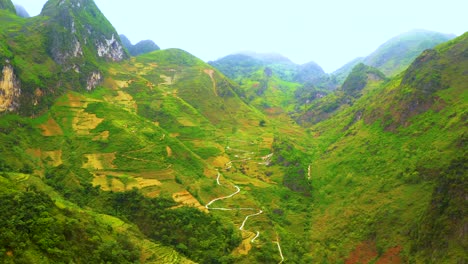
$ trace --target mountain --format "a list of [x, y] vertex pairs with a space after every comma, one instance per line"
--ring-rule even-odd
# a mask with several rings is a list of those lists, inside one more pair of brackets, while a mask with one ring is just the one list
[[230, 78], [236, 80], [247, 77], [252, 74], [267, 67], [269, 68], [282, 79], [290, 82], [294, 77], [297, 66], [293, 62], [281, 55], [277, 54], [262, 54], [251, 52], [244, 52], [237, 54], [229, 55], [218, 60], [210, 62], [209, 63]]
[[1, 33], [4, 38], [13, 41], [16, 45], [1, 45], [0, 64], [10, 83], [4, 87], [7, 99], [3, 103], [2, 108], [20, 112], [30, 115], [34, 115], [50, 105], [54, 98], [69, 89], [80, 90], [78, 89], [92, 90], [103, 81], [103, 63], [120, 61], [129, 58], [122, 45], [114, 28], [99, 10], [93, 1], [66, 0], [68, 1], [49, 0], [45, 5], [40, 15], [26, 20], [20, 18], [15, 15], [2, 14], [2, 22]]
[[453, 39], [456, 35], [446, 34], [424, 30], [413, 30], [399, 35], [389, 40], [380, 46], [371, 54], [364, 58], [358, 58], [350, 62], [333, 73], [337, 78], [339, 80], [344, 80], [343, 77], [348, 75], [353, 67], [359, 63], [363, 63], [378, 69], [388, 76], [393, 76], [405, 70], [419, 54], [421, 54], [424, 50], [432, 48], [439, 44]]
[[[308, 190], [307, 183], [283, 182], [284, 167], [270, 164], [273, 142], [293, 145], [292, 139], [274, 140], [273, 128], [279, 122], [269, 119], [239, 98], [240, 87], [206, 63], [182, 50], [173, 49], [149, 53], [127, 60], [100, 54], [95, 45], [100, 42], [103, 28], [83, 33], [78, 25], [78, 18], [88, 16], [88, 11], [98, 15], [92, 2], [72, 2], [59, 4], [48, 2], [41, 15], [26, 20], [6, 11], [0, 11], [1, 56], [2, 72], [0, 84], [1, 91], [0, 142], [0, 174], [2, 203], [0, 207], [3, 213], [0, 245], [2, 262], [70, 262], [83, 263], [106, 262], [134, 263], [138, 261], [162, 263], [221, 262], [276, 262], [280, 257], [272, 240], [276, 238], [269, 211], [286, 206], [280, 201], [257, 219], [246, 223], [251, 210], [258, 213], [264, 200], [268, 200], [272, 193], [286, 192], [291, 199], [301, 199]], [[237, 188], [242, 188], [241, 203], [216, 203], [217, 207], [242, 207], [234, 214], [207, 209], [209, 203], [232, 193]], [[85, 66], [98, 69], [101, 77], [94, 87], [81, 87], [80, 77], [87, 77]], [[83, 53], [69, 53], [70, 44], [82, 47]], [[292, 162], [287, 154], [291, 149], [277, 150], [283, 154], [282, 162]], [[281, 243], [292, 248], [293, 240], [288, 233]], [[280, 212], [298, 211], [301, 215], [305, 207], [299, 203], [295, 209], [285, 209]], [[263, 231], [258, 244], [254, 244], [255, 228]], [[296, 131], [299, 127], [278, 127], [278, 131]], [[61, 27], [65, 30], [52, 40], [51, 33]], [[301, 217], [294, 222], [301, 225], [308, 217]], [[66, 27], [75, 20], [75, 31]], [[17, 207], [12, 219], [7, 212]]]
[[322, 78], [327, 75], [326, 74], [323, 70], [317, 63], [313, 62], [310, 62], [299, 66], [299, 68], [297, 74], [294, 79], [296, 82], [303, 83], [313, 83], [317, 82], [318, 79]]
[[15, 7], [11, 1], [12, 0], [0, 0], [0, 9], [6, 10], [10, 12], [16, 13], [16, 11]]
[[332, 76], [334, 76], [336, 80], [339, 84], [342, 84], [346, 79], [354, 67], [360, 63], [361, 63], [364, 61], [364, 57], [358, 57], [347, 63], [343, 66], [332, 73]]
[[245, 51], [237, 54], [229, 55], [218, 60], [209, 62], [209, 64], [215, 67], [226, 75], [232, 79], [237, 80], [245, 78], [254, 73], [267, 67], [271, 69], [273, 73], [280, 77], [283, 81], [301, 83], [309, 83], [327, 85], [322, 83], [327, 80], [328, 76], [318, 64], [314, 62], [310, 62], [302, 65], [295, 64], [289, 59], [279, 54], [271, 53], [261, 53], [249, 52]]
[[386, 79], [385, 75], [377, 69], [366, 65], [362, 63], [358, 63], [352, 70], [340, 88], [329, 94], [318, 94], [321, 96], [317, 96], [317, 91], [312, 88], [313, 93], [308, 92], [307, 89], [302, 89], [301, 94], [297, 93], [295, 95], [299, 97], [299, 101], [306, 101], [304, 109], [298, 111], [293, 118], [304, 126], [317, 123], [324, 120], [328, 119], [336, 113], [341, 111], [345, 108], [353, 105], [355, 101], [370, 90], [382, 84]]
[[129, 51], [130, 55], [135, 56], [139, 56], [137, 55], [148, 53], [153, 51], [160, 50], [159, 46], [158, 46], [151, 40], [145, 40], [141, 41], [134, 45], [131, 42], [125, 35], [120, 35], [120, 37], [125, 48]]
[[296, 64], [284, 56], [277, 54], [265, 54], [250, 52], [245, 52], [237, 54], [231, 55], [209, 63], [230, 78], [239, 83], [242, 91], [240, 95], [249, 103], [259, 109], [268, 116], [283, 116], [289, 119], [289, 113], [295, 112], [298, 107], [313, 98], [324, 96], [330, 92], [334, 87], [334, 81], [323, 70], [317, 63], [311, 62], [301, 65]]
[[[466, 203], [462, 198], [466, 185], [466, 153], [466, 129], [462, 114], [468, 102], [460, 97], [466, 92], [467, 75], [463, 73], [468, 65], [468, 57], [463, 55], [468, 51], [468, 33], [464, 35], [421, 54], [404, 73], [376, 87], [369, 87], [365, 93], [351, 105], [331, 117], [311, 127], [311, 133], [315, 134], [317, 143], [311, 169], [311, 177], [315, 189], [331, 191], [316, 194], [323, 198], [322, 209], [327, 212], [313, 217], [312, 222], [320, 223], [320, 230], [315, 231], [311, 239], [334, 241], [336, 250], [341, 251], [346, 261], [392, 259], [403, 262], [438, 262], [455, 263], [464, 261], [463, 223], [466, 216], [463, 212]], [[334, 262], [339, 259], [328, 255], [327, 247], [317, 242], [317, 258]], [[355, 242], [349, 244], [346, 242], [351, 236]], [[364, 224], [367, 228], [361, 229]]]
[[30, 16], [26, 9], [22, 6], [17, 4], [15, 4], [16, 14], [21, 17], [25, 18], [29, 18]]
[[[56, 62], [60, 64], [74, 63], [71, 61], [79, 61], [83, 58], [90, 60], [89, 55], [94, 60], [121, 61], [129, 57], [124, 50], [117, 33], [114, 28], [101, 12], [92, 0], [48, 0], [44, 6], [40, 15], [45, 17], [49, 17], [48, 30], [48, 36], [51, 43], [49, 46], [49, 51]], [[75, 64], [74, 66], [81, 66]]]
[[364, 63], [379, 69], [388, 76], [393, 76], [405, 69], [410, 65], [415, 58], [425, 50], [447, 41], [455, 37], [454, 35], [445, 34], [423, 30], [413, 30], [395, 37], [380, 46], [379, 48], [364, 59]]
[[[465, 262], [466, 152], [466, 100], [468, 33], [422, 53], [399, 76], [387, 77], [376, 68], [362, 64], [356, 65], [341, 87], [333, 91], [285, 80], [290, 72], [279, 73], [274, 69], [298, 69], [289, 60], [277, 55], [238, 55], [247, 66], [233, 68], [239, 79], [232, 80], [212, 66], [181, 49], [158, 50], [130, 58], [124, 49], [122, 57], [116, 56], [124, 42], [116, 39], [105, 49], [100, 49], [103, 40], [116, 33], [91, 0], [48, 1], [41, 16], [24, 19], [7, 10], [0, 11], [0, 262], [5, 263], [368, 263], [461, 263]], [[311, 62], [306, 71], [321, 71]], [[81, 47], [81, 52], [75, 53], [72, 47]]]

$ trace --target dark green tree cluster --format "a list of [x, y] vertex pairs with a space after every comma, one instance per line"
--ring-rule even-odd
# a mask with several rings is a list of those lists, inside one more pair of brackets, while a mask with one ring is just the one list
[[[76, 216], [73, 212], [66, 210], [59, 210], [51, 199], [46, 194], [32, 190], [0, 194], [0, 263], [34, 263], [39, 261], [57, 263], [136, 263], [139, 258], [139, 250], [129, 243], [124, 235], [116, 234], [81, 216]], [[112, 232], [113, 240], [106, 239]]]
[[276, 163], [277, 163], [284, 167], [283, 185], [295, 192], [301, 193], [307, 196], [311, 195], [311, 186], [307, 178], [307, 165], [306, 158], [305, 154], [298, 150], [291, 144], [285, 141], [281, 141], [280, 139], [276, 139], [273, 147], [276, 158]]
[[241, 239], [240, 234], [236, 232], [233, 226], [225, 226], [220, 219], [216, 218], [209, 214], [204, 213], [194, 208], [187, 207], [173, 208], [176, 204], [174, 201], [162, 198], [146, 198], [135, 189], [134, 190], [120, 193], [109, 193], [106, 204], [107, 210], [111, 210], [110, 213], [130, 221], [138, 225], [141, 231], [150, 238], [161, 242], [166, 245], [171, 246], [191, 259], [201, 263], [221, 263], [220, 260], [223, 256], [227, 255], [240, 243]]

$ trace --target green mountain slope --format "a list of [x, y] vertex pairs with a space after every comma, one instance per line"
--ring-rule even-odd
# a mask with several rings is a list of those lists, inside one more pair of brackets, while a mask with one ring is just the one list
[[421, 54], [424, 50], [432, 48], [455, 37], [454, 35], [446, 34], [424, 30], [413, 30], [399, 35], [389, 40], [380, 46], [372, 53], [366, 57], [362, 58], [357, 58], [337, 70], [333, 74], [339, 83], [341, 83], [351, 71], [353, 67], [359, 63], [363, 63], [376, 68], [383, 72], [387, 76], [394, 76], [403, 71], [412, 63], [414, 59]]
[[445, 34], [423, 30], [413, 30], [395, 37], [383, 44], [374, 52], [364, 59], [364, 63], [380, 70], [388, 76], [393, 76], [406, 69], [419, 54], [424, 50], [432, 48], [437, 45], [452, 39], [454, 35]]
[[246, 101], [262, 111], [265, 115], [288, 118], [288, 113], [293, 113], [305, 104], [329, 93], [334, 83], [318, 64], [312, 62], [301, 65], [295, 64], [288, 59], [280, 55], [272, 54], [245, 53], [241, 54], [230, 55], [216, 61], [209, 63], [213, 66], [240, 84], [241, 88], [240, 94]]
[[56, 62], [62, 64], [66, 63], [70, 60], [85, 57], [87, 61], [94, 60], [104, 59], [108, 61], [120, 61], [128, 57], [124, 51], [118, 35], [113, 27], [100, 11], [92, 0], [86, 0], [82, 1], [74, 0], [67, 0], [63, 1], [55, 0], [49, 0], [42, 9], [41, 16], [45, 16], [50, 18], [48, 37], [50, 42], [48, 47], [51, 54]]
[[[422, 54], [403, 74], [388, 80], [378, 69], [361, 64], [355, 67], [340, 89], [327, 96], [327, 91], [310, 84], [302, 85], [285, 79], [295, 77], [286, 58], [275, 56], [256, 56], [240, 59], [246, 66], [232, 68], [239, 78], [232, 80], [210, 65], [180, 49], [159, 50], [133, 57], [127, 56], [115, 31], [91, 0], [48, 1], [41, 16], [26, 19], [0, 9], [0, 202], [0, 262], [149, 263], [329, 263], [382, 261], [426, 263], [431, 261], [451, 263], [464, 262], [466, 243], [460, 233], [465, 224], [466, 160], [466, 101], [467, 34]], [[311, 63], [304, 68], [304, 73], [321, 73], [316, 64]], [[303, 128], [289, 117], [295, 111]]]
[[328, 94], [324, 94], [317, 98], [317, 95], [308, 93], [304, 93], [304, 95], [309, 95], [305, 98], [316, 97], [315, 100], [310, 100], [305, 103], [303, 108], [298, 110], [292, 117], [304, 126], [308, 126], [329, 118], [336, 113], [348, 107], [353, 105], [356, 100], [366, 93], [382, 84], [386, 79], [385, 75], [375, 68], [374, 68], [361, 63], [356, 65], [346, 79], [341, 87], [333, 92]]
[[0, 0], [0, 9], [6, 10], [10, 12], [16, 13], [16, 11], [15, 7], [11, 1], [12, 0]]
[[[100, 224], [118, 229], [121, 222], [136, 230], [124, 239], [133, 250], [123, 257], [116, 248], [115, 256], [96, 255], [96, 261], [114, 261], [113, 257], [133, 262], [135, 258], [148, 262], [169, 263], [168, 258], [183, 261], [186, 257], [198, 262], [246, 263], [279, 261], [280, 256], [275, 241], [281, 236], [281, 245], [288, 250], [299, 251], [289, 258], [298, 260], [305, 256], [306, 250], [294, 246], [296, 236], [305, 236], [303, 230], [292, 227], [307, 224], [306, 212], [308, 185], [307, 181], [297, 182], [288, 175], [300, 168], [286, 169], [282, 164], [298, 161], [285, 146], [295, 146], [303, 134], [299, 127], [281, 125], [281, 120], [265, 121], [266, 117], [241, 99], [241, 89], [233, 82], [204, 62], [181, 50], [158, 51], [121, 61], [99, 56], [99, 50], [92, 45], [83, 48], [83, 54], [68, 54], [69, 41], [77, 43], [83, 38], [79, 30], [74, 33], [66, 29], [56, 42], [50, 39], [52, 31], [57, 29], [71, 17], [78, 21], [86, 21], [88, 12], [93, 12], [95, 5], [86, 6], [72, 1], [56, 7], [52, 1], [45, 6], [42, 16], [24, 19], [1, 10], [2, 32], [11, 42], [2, 41], [2, 99], [0, 167], [6, 181], [11, 180], [19, 191], [27, 190], [31, 180], [41, 186], [41, 195], [53, 200], [47, 205], [54, 220], [63, 216], [55, 207], [102, 217]], [[42, 259], [46, 262], [71, 261], [82, 263], [89, 261], [78, 256], [85, 251], [85, 244], [95, 245], [88, 239], [73, 241], [75, 248], [69, 252], [58, 244], [61, 238], [53, 239], [48, 247], [29, 237], [25, 246], [10, 245], [3, 250], [2, 261], [15, 262], [24, 259]], [[115, 232], [105, 232], [97, 225], [90, 226], [92, 237], [107, 246], [112, 239], [119, 241]], [[85, 73], [82, 62], [98, 70], [100, 76], [92, 87], [80, 86]], [[233, 209], [208, 211], [205, 205], [217, 198], [232, 194], [234, 185], [241, 190], [233, 201], [217, 202], [215, 206]], [[102, 35], [88, 35], [87, 43], [97, 43]], [[282, 163], [272, 164], [272, 155], [276, 148]], [[28, 179], [24, 186], [16, 185], [14, 175]], [[261, 216], [248, 218], [251, 210], [262, 210]], [[275, 138], [279, 133], [292, 133], [290, 138]], [[66, 229], [65, 222], [58, 222], [57, 227]], [[64, 11], [62, 20], [57, 17], [58, 10]], [[51, 255], [53, 250], [62, 250], [61, 254]], [[84, 222], [78, 214], [71, 218]], [[292, 151], [296, 155], [302, 155], [300, 151]], [[282, 194], [289, 199], [278, 199]], [[295, 205], [289, 209], [286, 204]]]
[[[382, 258], [397, 254], [397, 258], [401, 261], [453, 263], [466, 261], [463, 251], [467, 245], [456, 237], [466, 216], [462, 211], [466, 205], [459, 196], [466, 188], [466, 171], [461, 164], [466, 163], [466, 149], [463, 143], [466, 139], [466, 121], [463, 117], [467, 106], [466, 95], [466, 76], [463, 72], [467, 65], [467, 57], [462, 55], [468, 51], [467, 34], [422, 54], [404, 74], [366, 93], [351, 106], [340, 112], [335, 116], [312, 127], [310, 131], [317, 135], [317, 144], [311, 168], [311, 179], [320, 203], [317, 210], [324, 212], [313, 216], [312, 222], [317, 226], [310, 240], [323, 241], [315, 244], [317, 258], [335, 262], [339, 259], [354, 259], [362, 252], [367, 252], [365, 258], [369, 260]], [[331, 247], [323, 245], [332, 245], [337, 251], [331, 251]], [[451, 216], [441, 216], [446, 213]]]

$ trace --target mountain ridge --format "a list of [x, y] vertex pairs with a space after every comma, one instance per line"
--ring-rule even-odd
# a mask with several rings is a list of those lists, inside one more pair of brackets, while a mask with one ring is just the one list
[[312, 78], [324, 72], [314, 62], [304, 66], [304, 84], [294, 82], [299, 66], [279, 55], [265, 55], [262, 59], [235, 54], [233, 64], [246, 63], [230, 72], [240, 77], [232, 80], [213, 66], [181, 49], [157, 50], [134, 57], [120, 53], [121, 40], [112, 37], [116, 32], [91, 0], [56, 0], [47, 2], [42, 15], [26, 19], [6, 10], [0, 10], [0, 219], [0, 261], [7, 263], [62, 263], [194, 263], [340, 263], [393, 261], [403, 263], [462, 262], [466, 259], [465, 224], [467, 93], [468, 33], [420, 54], [405, 71], [393, 77], [387, 77], [379, 69], [363, 64], [356, 65], [341, 86], [332, 91], [318, 86], [337, 82], [327, 74], [319, 82]]
[[453, 34], [446, 34], [433, 31], [419, 29], [415, 29], [398, 35], [381, 44], [377, 49], [365, 57], [355, 59], [346, 64], [342, 67], [334, 72], [332, 74], [338, 76], [338, 80], [343, 80], [343, 76], [349, 74], [351, 68], [361, 62], [378, 69], [388, 76], [394, 76], [406, 69], [414, 59], [426, 49], [432, 48], [455, 37]]
[[143, 40], [134, 45], [131, 42], [125, 35], [121, 34], [120, 37], [125, 48], [129, 51], [130, 55], [135, 56], [136, 56], [154, 51], [159, 50], [160, 50], [159, 46], [151, 40]]

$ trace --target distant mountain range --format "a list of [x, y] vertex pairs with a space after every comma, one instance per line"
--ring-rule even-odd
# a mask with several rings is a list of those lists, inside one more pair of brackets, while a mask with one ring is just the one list
[[122, 43], [132, 56], [136, 56], [154, 51], [159, 50], [160, 50], [159, 46], [154, 43], [154, 41], [150, 40], [145, 40], [141, 41], [134, 45], [131, 42], [125, 35], [121, 34], [120, 37]]
[[18, 16], [25, 18], [29, 18], [30, 16], [26, 9], [22, 6], [17, 4], [13, 5], [15, 6], [16, 12]]

